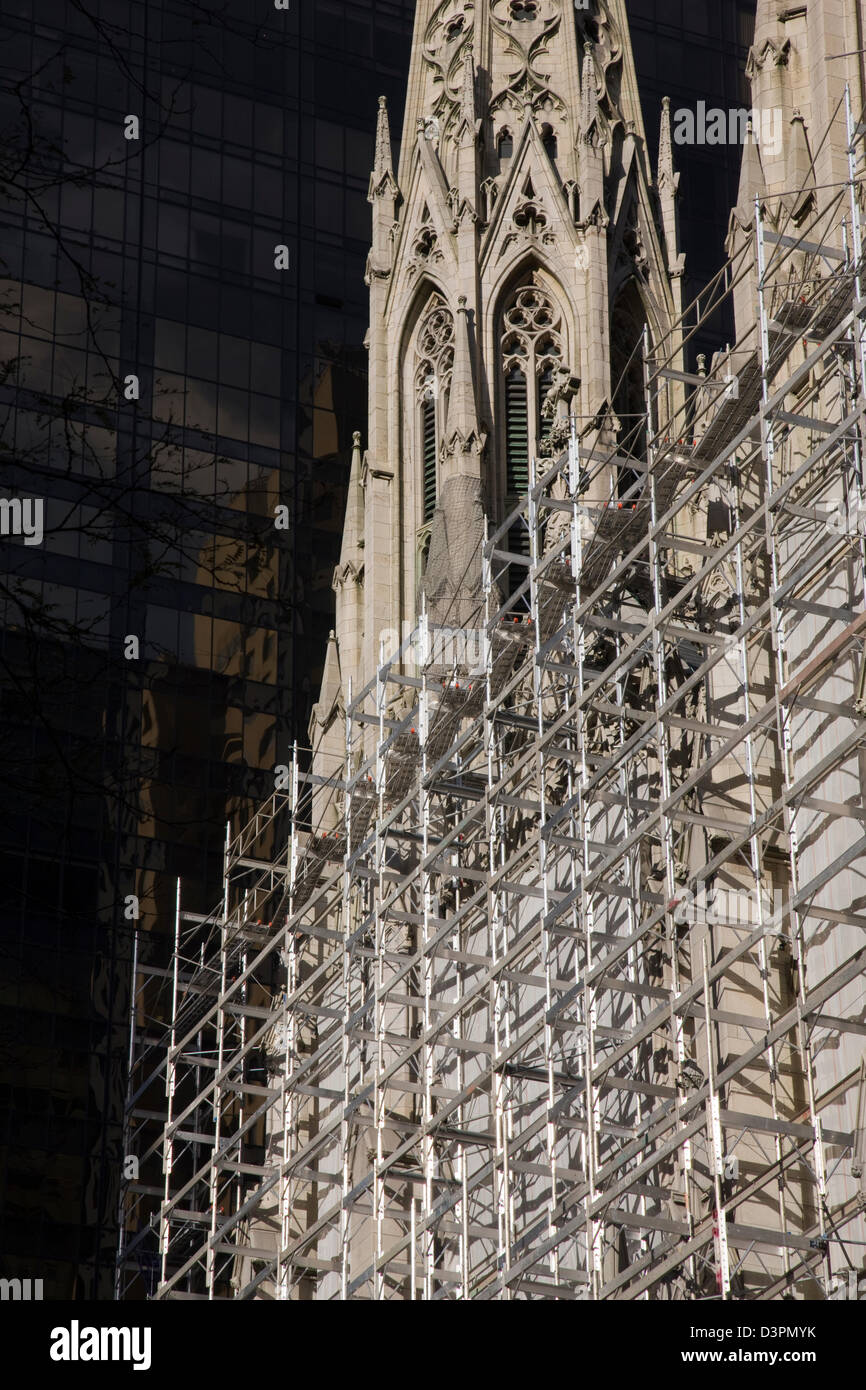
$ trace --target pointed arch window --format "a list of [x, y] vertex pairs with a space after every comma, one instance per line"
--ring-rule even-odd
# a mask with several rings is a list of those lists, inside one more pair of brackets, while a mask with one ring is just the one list
[[[614, 412], [620, 424], [618, 454], [645, 464], [647, 441], [647, 415], [644, 376], [644, 334], [647, 318], [641, 297], [634, 280], [630, 280], [617, 297], [611, 319], [611, 377]], [[617, 495], [634, 501], [637, 495], [636, 487], [643, 476], [642, 470], [620, 466], [616, 482]]]
[[415, 401], [418, 418], [419, 453], [421, 466], [421, 518], [423, 526], [428, 526], [433, 517], [438, 493], [438, 462], [446, 424], [454, 354], [454, 327], [453, 316], [441, 296], [433, 295], [421, 318], [416, 338], [415, 357]]
[[501, 344], [501, 361], [504, 378], [506, 454], [506, 497], [516, 499], [527, 490], [529, 459], [536, 455], [549, 427], [544, 411], [545, 402], [553, 386], [556, 372], [564, 360], [561, 312], [548, 291], [540, 285], [532, 284], [518, 289], [504, 310]]
[[497, 151], [500, 162], [506, 162], [512, 158], [514, 149], [514, 142], [512, 133], [508, 127], [504, 127], [500, 132], [497, 139]]
[[541, 138], [545, 149], [549, 157], [554, 160], [558, 157], [558, 144], [557, 137], [553, 128], [550, 124], [546, 123], [542, 126], [541, 133]]
[[[564, 361], [562, 314], [552, 296], [541, 284], [534, 283], [517, 288], [503, 312], [500, 352], [504, 414], [504, 510], [510, 511], [529, 488], [529, 460], [536, 457], [551, 424], [543, 408], [555, 382], [556, 371]], [[508, 547], [515, 554], [528, 554], [528, 535], [522, 523], [511, 529]], [[511, 585], [516, 588], [525, 578], [525, 571], [512, 565]]]

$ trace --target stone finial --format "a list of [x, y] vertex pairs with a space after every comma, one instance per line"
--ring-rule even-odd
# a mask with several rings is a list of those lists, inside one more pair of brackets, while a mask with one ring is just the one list
[[588, 136], [598, 116], [598, 95], [592, 46], [588, 41], [584, 46], [584, 56], [581, 79], [581, 100], [580, 123], [584, 138]]
[[393, 173], [390, 128], [386, 96], [380, 96], [377, 123], [374, 175], [374, 179], [377, 183], [387, 175], [393, 177]]
[[457, 310], [454, 327], [455, 333], [454, 356], [445, 435], [446, 447], [450, 449], [458, 438], [465, 446], [480, 439], [480, 434], [469, 338], [468, 303], [465, 295], [459, 295], [457, 302]]
[[664, 96], [662, 104], [662, 112], [660, 130], [658, 165], [658, 181], [660, 186], [665, 183], [674, 184], [674, 171], [672, 137], [671, 120], [671, 104], [669, 96]]
[[475, 73], [471, 49], [467, 51], [463, 67], [463, 79], [461, 101], [461, 111], [462, 119], [474, 128], [476, 117]]
[[744, 142], [738, 196], [735, 212], [737, 219], [744, 228], [753, 224], [755, 211], [755, 201], [764, 197], [766, 190], [765, 178], [760, 155], [751, 120], [749, 119]]
[[362, 479], [362, 464], [361, 433], [357, 430], [353, 435], [353, 447], [341, 552], [341, 566], [351, 566], [359, 570], [362, 559], [361, 553], [364, 547], [364, 512], [365, 506]]
[[798, 220], [811, 205], [816, 195], [815, 175], [804, 120], [799, 110], [795, 110], [790, 121], [791, 132], [787, 144], [785, 183], [790, 196], [791, 213]]

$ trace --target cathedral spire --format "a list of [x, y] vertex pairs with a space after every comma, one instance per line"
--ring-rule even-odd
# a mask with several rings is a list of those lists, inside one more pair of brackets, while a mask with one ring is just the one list
[[373, 205], [373, 227], [372, 246], [367, 267], [367, 283], [386, 277], [390, 273], [392, 249], [390, 233], [393, 226], [399, 195], [399, 189], [395, 180], [393, 170], [389, 119], [386, 98], [380, 95], [378, 113], [374, 165], [369, 182], [368, 201]]
[[605, 220], [604, 205], [604, 173], [599, 124], [599, 106], [595, 64], [592, 47], [588, 41], [584, 46], [580, 98], [580, 129], [581, 139], [579, 181], [581, 188], [581, 207], [583, 220]]
[[766, 190], [765, 178], [759, 149], [750, 118], [748, 123], [744, 145], [737, 202], [734, 215], [742, 228], [746, 229], [753, 224], [754, 218], [755, 199], [764, 197]]
[[[419, 581], [432, 620], [474, 621], [482, 588], [478, 549], [485, 522], [497, 527], [526, 486], [531, 464], [557, 446], [555, 391], [560, 380], [574, 382], [574, 414], [585, 420], [611, 419], [612, 361], [624, 329], [635, 337], [651, 319], [653, 336], [668, 337], [679, 315], [679, 265], [675, 231], [676, 183], [668, 129], [658, 198], [653, 190], [624, 0], [593, 0], [592, 13], [563, 0], [418, 0], [398, 174], [392, 172], [387, 106], [380, 102], [372, 180], [373, 248], [370, 259], [369, 408], [364, 494], [363, 621], [348, 617], [336, 632], [344, 671], [354, 668], [344, 649], [351, 624], [364, 632], [361, 685], [375, 666], [380, 632], [401, 632], [416, 621]], [[344, 586], [346, 610], [355, 589]]]
[[786, 182], [788, 191], [788, 199], [792, 215], [798, 221], [814, 203], [816, 195], [816, 186], [813, 166], [803, 117], [798, 109], [792, 116], [787, 144]]
[[668, 184], [676, 190], [679, 182], [679, 177], [674, 171], [671, 120], [671, 102], [669, 96], [664, 96], [662, 104], [662, 111], [660, 129], [658, 165], [658, 177], [659, 185]]
[[373, 174], [373, 181], [376, 188], [380, 186], [383, 180], [389, 176], [393, 179], [393, 172], [390, 127], [386, 96], [379, 96], [379, 107], [377, 125], [375, 160]]
[[[662, 106], [657, 174], [657, 186], [669, 269], [674, 277], [681, 278], [684, 272], [685, 256], [679, 252], [679, 226], [677, 202], [680, 178], [674, 167], [671, 125], [671, 104], [669, 96], [664, 96]], [[677, 286], [677, 301], [679, 306], [680, 287]]]
[[334, 703], [334, 698], [328, 683], [339, 672], [341, 659], [348, 673], [354, 672], [361, 658], [362, 645], [365, 538], [365, 496], [362, 478], [363, 462], [360, 431], [353, 434], [353, 447], [340, 560], [333, 577], [333, 586], [336, 596], [336, 631], [332, 636], [333, 650], [329, 649], [319, 713], [321, 719], [326, 719]]
[[463, 65], [463, 83], [461, 97], [461, 114], [463, 123], [474, 133], [476, 117], [475, 79], [475, 71], [472, 51], [468, 48]]
[[349, 566], [358, 574], [363, 563], [364, 533], [364, 497], [361, 477], [362, 467], [361, 434], [357, 430], [353, 436], [353, 447], [341, 555], [341, 569], [345, 571]]
[[[473, 220], [478, 202], [477, 132], [477, 121], [474, 62], [471, 48], [467, 46], [464, 56], [462, 72], [462, 85], [460, 97], [459, 124], [456, 137], [457, 149], [455, 175], [458, 197], [456, 210], [461, 221], [467, 211]], [[465, 245], [463, 254], [474, 254], [474, 231], [472, 242]]]
[[581, 81], [581, 97], [580, 120], [582, 136], [585, 141], [589, 141], [598, 116], [598, 99], [592, 45], [587, 41], [584, 45], [584, 52]]
[[459, 298], [454, 327], [454, 359], [445, 433], [445, 448], [453, 473], [477, 470], [477, 462], [468, 468], [461, 461], [461, 455], [478, 454], [484, 440], [479, 425], [471, 356], [467, 299], [462, 294]]

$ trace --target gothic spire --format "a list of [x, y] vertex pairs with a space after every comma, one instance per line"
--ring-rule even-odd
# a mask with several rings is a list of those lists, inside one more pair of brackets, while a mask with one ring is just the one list
[[364, 531], [364, 497], [361, 479], [362, 466], [361, 433], [356, 431], [353, 436], [353, 448], [341, 553], [341, 570], [351, 565], [355, 572], [359, 572], [363, 563]]
[[463, 82], [461, 98], [461, 119], [474, 132], [476, 117], [475, 79], [475, 69], [471, 49], [467, 49], [463, 67]]
[[390, 229], [395, 216], [399, 193], [393, 170], [389, 119], [386, 96], [380, 96], [378, 113], [374, 164], [369, 183], [368, 200], [373, 207], [373, 242], [367, 266], [367, 284], [390, 273], [391, 259]]
[[458, 304], [454, 327], [455, 336], [453, 365], [445, 437], [446, 451], [453, 457], [460, 453], [466, 453], [477, 447], [481, 439], [473, 375], [469, 331], [467, 298], [461, 294]]
[[749, 120], [744, 144], [737, 203], [735, 209], [735, 217], [744, 229], [753, 223], [755, 199], [763, 197], [767, 193], [761, 157], [750, 119]]
[[669, 96], [664, 96], [662, 104], [662, 112], [660, 130], [658, 165], [658, 181], [660, 186], [667, 183], [676, 187], [679, 180], [674, 170], [671, 125], [671, 104]]
[[386, 176], [393, 178], [392, 154], [389, 119], [386, 96], [379, 96], [379, 107], [377, 125], [375, 160], [373, 174], [374, 185], [378, 187]]
[[791, 131], [787, 143], [786, 183], [789, 194], [789, 202], [794, 219], [798, 219], [814, 201], [816, 190], [815, 176], [803, 117], [799, 110], [795, 110], [791, 120]]
[[584, 45], [584, 56], [582, 68], [581, 87], [581, 131], [584, 139], [588, 140], [598, 115], [598, 97], [595, 70], [595, 66], [591, 44], [587, 41]]
[[671, 108], [670, 97], [663, 98], [657, 173], [657, 186], [669, 269], [674, 276], [682, 276], [686, 259], [679, 251], [679, 232], [677, 202], [680, 176], [674, 167], [671, 126]]

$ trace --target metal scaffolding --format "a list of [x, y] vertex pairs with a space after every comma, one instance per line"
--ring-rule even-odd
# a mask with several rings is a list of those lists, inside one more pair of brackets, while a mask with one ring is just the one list
[[[170, 960], [138, 949], [126, 1144], [140, 1168], [127, 1190], [117, 1292], [166, 1298], [565, 1299], [856, 1297], [866, 1244], [866, 946], [866, 556], [862, 531], [866, 337], [857, 163], [862, 132], [849, 119], [850, 183], [801, 229], [757, 205], [755, 239], [728, 264], [712, 305], [752, 273], [758, 290], [758, 325], [706, 376], [681, 371], [680, 340], [644, 344], [647, 451], [640, 462], [578, 437], [532, 468], [527, 496], [483, 545], [485, 616], [477, 631], [434, 626], [428, 618], [346, 703], [344, 764], [333, 777], [295, 752], [284, 786], [226, 848], [224, 900], [208, 920], [178, 910]], [[339, 831], [320, 831], [336, 805]]]

